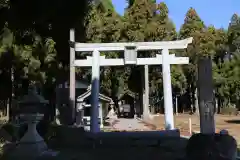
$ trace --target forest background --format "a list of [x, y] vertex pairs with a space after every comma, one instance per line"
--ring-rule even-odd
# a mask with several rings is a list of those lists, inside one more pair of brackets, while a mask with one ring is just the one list
[[[49, 1], [45, 0], [37, 1], [26, 0], [22, 1], [16, 0], [4, 0], [0, 4], [0, 99], [5, 102], [11, 105], [13, 99], [17, 99], [23, 95], [26, 91], [27, 86], [31, 83], [36, 85], [40, 88], [43, 95], [54, 105], [55, 101], [55, 89], [57, 85], [69, 80], [69, 32], [70, 28], [75, 28], [76, 32], [76, 41], [81, 42], [101, 42], [160, 41], [169, 41], [185, 39], [189, 37], [193, 37], [193, 43], [185, 50], [170, 51], [178, 56], [186, 56], [190, 58], [190, 64], [186, 65], [171, 65], [173, 96], [179, 99], [179, 111], [188, 110], [198, 113], [197, 80], [197, 61], [203, 57], [208, 57], [212, 59], [214, 90], [216, 105], [219, 111], [224, 108], [238, 110], [240, 105], [240, 17], [236, 14], [229, 17], [230, 21], [228, 29], [217, 28], [212, 25], [207, 26], [194, 8], [189, 8], [185, 16], [184, 22], [178, 32], [173, 21], [169, 17], [169, 11], [168, 7], [164, 2], [158, 3], [153, 0], [129, 0], [124, 15], [120, 15], [116, 12], [111, 0], [104, 0], [94, 4], [90, 1], [76, 0], [69, 1], [63, 0], [55, 0]], [[110, 97], [116, 102], [120, 94], [129, 93], [136, 95], [142, 87], [138, 77], [142, 74], [140, 67], [130, 67], [105, 67], [101, 69], [101, 92]], [[149, 70], [150, 104], [154, 108], [162, 108], [163, 92], [161, 65], [158, 66], [151, 66]], [[86, 79], [90, 81], [91, 75], [91, 70], [78, 68], [76, 74], [78, 79]], [[149, 51], [139, 53], [139, 57], [154, 57], [158, 52]], [[106, 53], [100, 53], [108, 57], [118, 57], [123, 56], [121, 52], [111, 52]], [[85, 55], [78, 53], [76, 58], [84, 58]]]

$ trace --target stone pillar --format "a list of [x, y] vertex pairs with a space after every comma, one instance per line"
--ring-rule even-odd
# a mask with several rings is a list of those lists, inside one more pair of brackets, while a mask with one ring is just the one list
[[174, 121], [173, 102], [172, 93], [171, 76], [170, 65], [169, 60], [170, 62], [169, 55], [169, 50], [167, 49], [163, 49], [162, 52], [162, 65], [163, 83], [164, 97], [164, 101], [165, 119], [165, 129], [171, 130], [174, 129]]
[[214, 105], [214, 94], [213, 89], [212, 70], [212, 62], [210, 58], [203, 58], [199, 60], [198, 65], [198, 88], [199, 98], [200, 124], [201, 133], [210, 134], [211, 134], [215, 133], [215, 129], [214, 110], [215, 110]]

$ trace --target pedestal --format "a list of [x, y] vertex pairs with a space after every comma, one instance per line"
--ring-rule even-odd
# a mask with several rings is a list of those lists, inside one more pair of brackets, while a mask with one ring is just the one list
[[24, 136], [21, 139], [16, 145], [16, 147], [11, 154], [12, 156], [20, 158], [25, 158], [32, 159], [32, 158], [41, 156], [46, 150], [47, 152], [47, 146], [43, 139], [38, 133], [36, 127], [37, 123], [43, 118], [43, 114], [27, 114], [25, 115], [21, 115], [21, 119], [22, 118], [27, 121], [28, 125], [28, 129]]

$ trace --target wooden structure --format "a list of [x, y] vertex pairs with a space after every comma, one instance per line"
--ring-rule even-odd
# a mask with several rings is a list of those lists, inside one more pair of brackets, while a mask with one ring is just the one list
[[[71, 124], [71, 113], [69, 113], [69, 90], [70, 86], [68, 81], [67, 81], [63, 83], [58, 85], [56, 88], [56, 110], [55, 112], [57, 124]], [[85, 80], [76, 80], [75, 85], [76, 83], [75, 90], [76, 94], [75, 99], [80, 95], [82, 95], [85, 91], [86, 93], [87, 87], [88, 89], [89, 83]]]
[[[87, 91], [78, 97], [77, 98], [77, 113], [80, 113], [76, 116], [77, 118], [76, 123], [80, 125], [82, 124], [86, 130], [90, 130], [91, 112], [91, 88], [89, 87]], [[110, 107], [113, 107], [113, 101], [111, 98], [104, 95], [103, 94], [99, 94], [99, 103], [98, 107], [99, 111], [99, 115], [98, 120], [99, 118], [100, 127], [103, 128], [104, 124], [104, 120], [106, 117], [108, 113]]]
[[120, 95], [118, 99], [119, 99], [118, 106], [119, 104], [119, 115], [121, 115], [125, 116], [126, 113], [128, 117], [133, 117], [135, 113], [136, 109], [135, 106], [136, 108], [135, 101], [135, 96], [131, 93], [127, 92], [125, 93], [121, 95]]

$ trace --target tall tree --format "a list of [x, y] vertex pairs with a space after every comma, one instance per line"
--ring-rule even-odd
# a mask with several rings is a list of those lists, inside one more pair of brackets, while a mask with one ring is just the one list
[[190, 8], [187, 12], [184, 20], [184, 24], [181, 27], [179, 35], [179, 38], [183, 39], [189, 37], [193, 37], [193, 43], [189, 45], [187, 49], [185, 50], [184, 55], [187, 55], [190, 59], [190, 64], [186, 66], [185, 70], [185, 74], [187, 79], [188, 85], [188, 92], [191, 100], [191, 104], [196, 108], [197, 108], [195, 101], [197, 92], [196, 87], [196, 71], [197, 55], [200, 51], [200, 47], [199, 40], [205, 26], [203, 22], [200, 18], [195, 9], [194, 8]]
[[[98, 5], [94, 5], [93, 4], [92, 9], [86, 22], [87, 40], [89, 42], [100, 42], [104, 43], [111, 42], [115, 42], [120, 41], [120, 35], [122, 24], [122, 18], [113, 10], [109, 10], [111, 9], [106, 10], [98, 7], [100, 6]], [[123, 76], [122, 72], [122, 68], [110, 67], [103, 67], [101, 70], [101, 92], [109, 96], [117, 103], [116, 99], [118, 95], [120, 89], [124, 89], [124, 86], [120, 86], [120, 80]], [[100, 55], [104, 55], [109, 58], [116, 58], [120, 56], [120, 53], [116, 52], [105, 52]]]
[[240, 18], [237, 14], [233, 14], [231, 19], [230, 22], [228, 29], [228, 44], [229, 48], [228, 52], [231, 53], [235, 52], [236, 51], [240, 48]]
[[[153, 18], [155, 9], [154, 8], [155, 3], [154, 5], [150, 0], [138, 0], [140, 1], [135, 1], [133, 5], [129, 8], [127, 9], [125, 14], [124, 17], [124, 24], [122, 29], [121, 34], [122, 41], [133, 41], [137, 42], [142, 41], [146, 41], [149, 39], [145, 37], [146, 33], [146, 29], [149, 23], [151, 23], [152, 19]], [[140, 92], [140, 91], [142, 87], [142, 83], [136, 83], [134, 82], [139, 81], [139, 77], [141, 77], [141, 72], [139, 72], [139, 67], [128, 67], [130, 68], [126, 70], [126, 76], [130, 78], [129, 81], [130, 81], [129, 85], [129, 89], [135, 92]], [[131, 76], [129, 75], [133, 73]]]
[[[20, 85], [29, 84], [24, 81], [29, 81], [36, 83], [40, 83], [47, 91], [45, 95], [50, 102], [51, 103], [54, 98], [56, 84], [62, 80], [66, 80], [68, 79], [69, 63], [69, 51], [69, 29], [75, 27], [78, 33], [77, 39], [80, 41], [84, 39], [83, 21], [90, 1], [85, 0], [83, 1], [75, 1], [69, 2], [64, 0], [58, 1], [30, 1], [9, 0], [0, 3], [0, 11], [1, 15], [0, 26], [3, 31], [1, 34], [1, 62], [7, 59], [12, 63], [7, 64], [2, 62], [1, 69], [8, 70], [7, 74], [2, 75], [10, 78], [4, 78], [15, 82], [15, 91], [19, 88], [25, 88], [29, 87]], [[12, 91], [8, 89], [11, 93]]]

